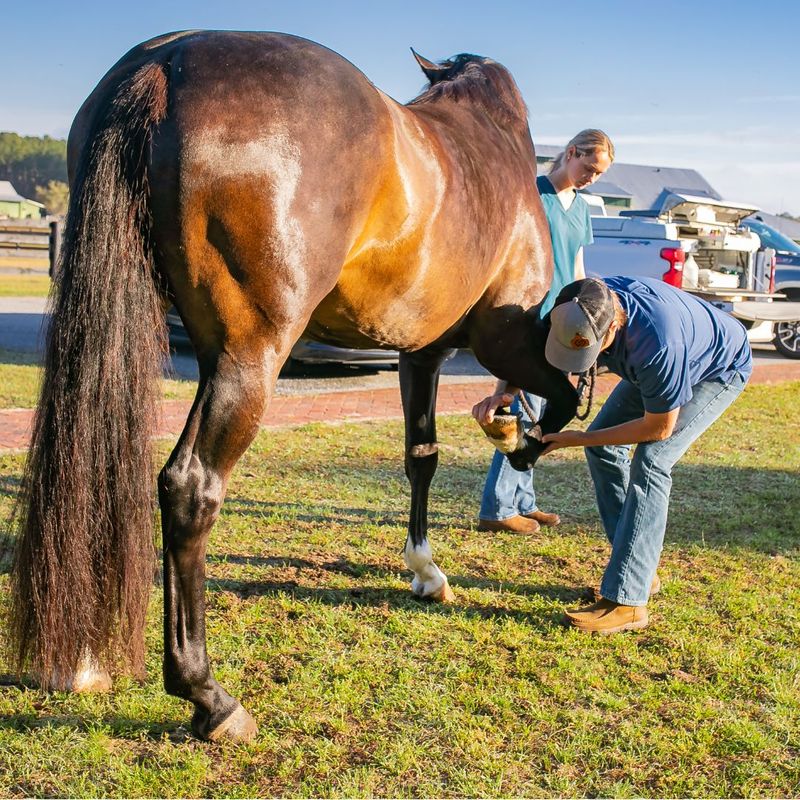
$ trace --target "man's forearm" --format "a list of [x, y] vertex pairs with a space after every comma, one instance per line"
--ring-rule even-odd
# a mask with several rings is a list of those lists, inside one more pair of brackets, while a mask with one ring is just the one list
[[587, 446], [622, 445], [653, 441], [662, 439], [669, 435], [662, 424], [655, 424], [643, 417], [611, 427], [586, 431], [582, 436], [582, 445]]

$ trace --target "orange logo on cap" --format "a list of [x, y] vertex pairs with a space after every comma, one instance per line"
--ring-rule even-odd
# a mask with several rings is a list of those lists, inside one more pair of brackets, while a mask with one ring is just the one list
[[570, 343], [572, 348], [577, 349], [582, 349], [587, 347], [590, 345], [590, 341], [579, 333], [576, 333], [572, 339]]

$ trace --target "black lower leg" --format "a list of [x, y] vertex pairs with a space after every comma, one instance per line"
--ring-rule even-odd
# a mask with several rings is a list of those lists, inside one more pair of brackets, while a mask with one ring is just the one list
[[408, 530], [408, 536], [415, 547], [427, 539], [427, 511], [429, 488], [438, 465], [438, 444], [436, 440], [435, 409], [440, 367], [451, 351], [436, 350], [432, 352], [422, 351], [411, 353], [402, 353], [400, 357], [400, 384], [405, 423], [405, 471], [411, 487], [411, 505]]
[[210, 379], [203, 381], [183, 435], [159, 477], [159, 496], [162, 514], [164, 577], [164, 682], [167, 692], [192, 702], [196, 709], [191, 723], [194, 731], [201, 738], [213, 738], [217, 730], [238, 710], [241, 725], [226, 735], [242, 739], [255, 730], [255, 726], [236, 701], [213, 678], [206, 650], [205, 615], [205, 556], [207, 539], [222, 504], [230, 471], [241, 453], [254, 436], [266, 399], [263, 374], [257, 369], [247, 372], [238, 365], [233, 369], [217, 366]]

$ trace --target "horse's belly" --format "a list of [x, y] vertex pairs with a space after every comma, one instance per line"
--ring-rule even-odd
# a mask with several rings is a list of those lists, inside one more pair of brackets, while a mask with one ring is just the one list
[[387, 348], [414, 351], [435, 341], [456, 324], [471, 305], [470, 298], [437, 282], [435, 292], [429, 287], [407, 287], [401, 290], [391, 282], [378, 283], [366, 277], [356, 285], [340, 284], [326, 297], [315, 311], [306, 329], [307, 335], [320, 341], [358, 348], [382, 346]]

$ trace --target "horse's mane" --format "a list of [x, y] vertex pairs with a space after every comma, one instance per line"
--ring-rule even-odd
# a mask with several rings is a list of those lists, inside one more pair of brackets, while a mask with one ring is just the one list
[[419, 95], [408, 103], [409, 106], [433, 103], [444, 99], [478, 105], [502, 123], [527, 122], [527, 109], [516, 83], [508, 70], [497, 62], [477, 55], [462, 53], [439, 63], [441, 75]]

